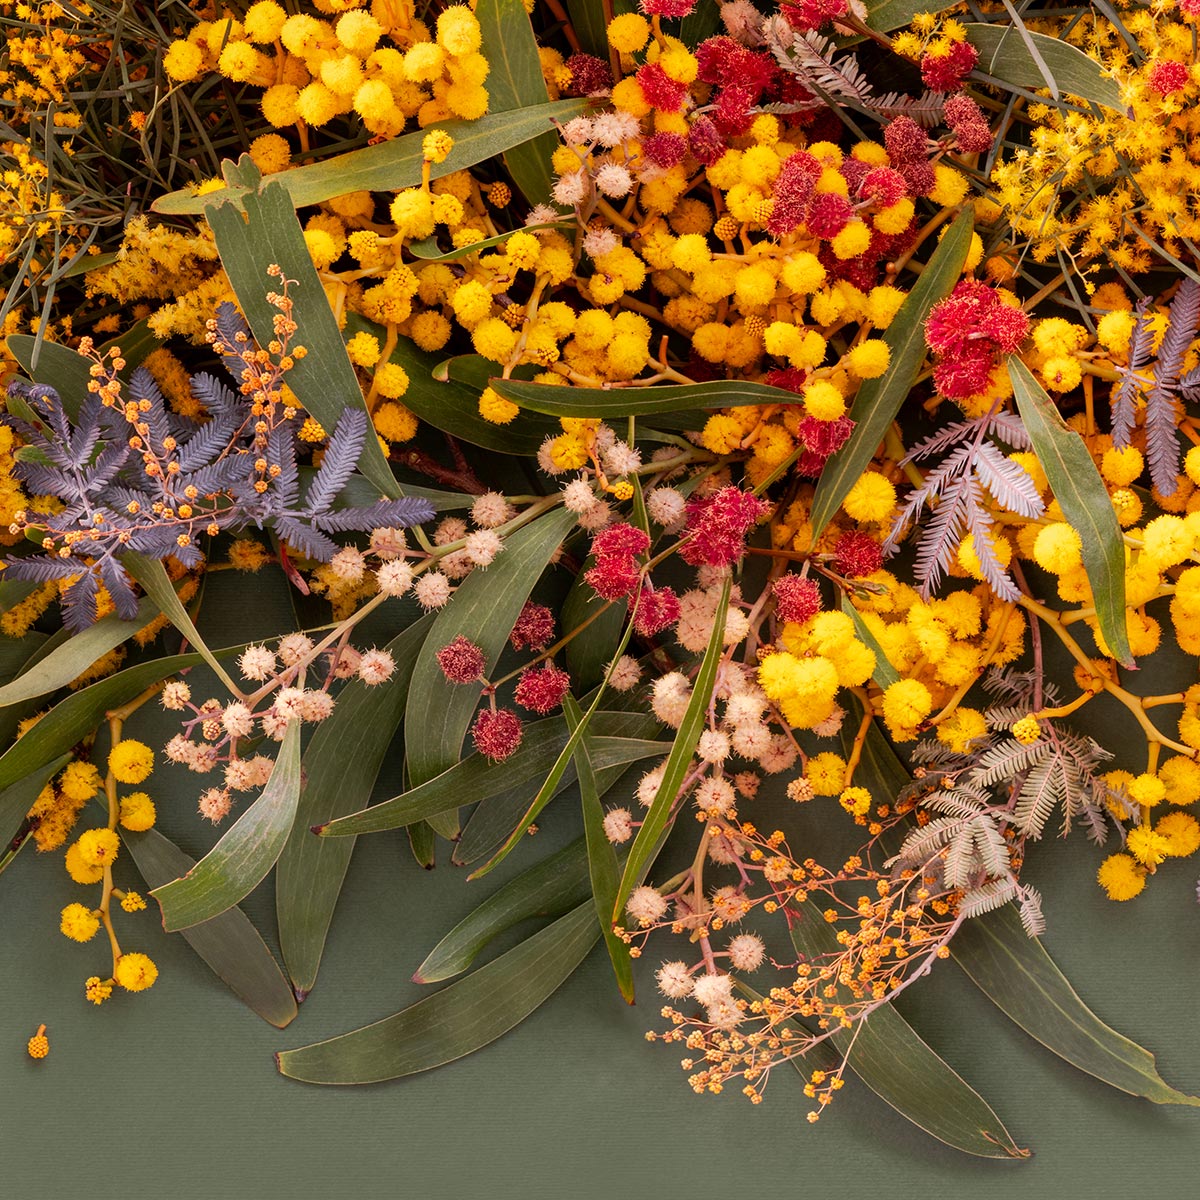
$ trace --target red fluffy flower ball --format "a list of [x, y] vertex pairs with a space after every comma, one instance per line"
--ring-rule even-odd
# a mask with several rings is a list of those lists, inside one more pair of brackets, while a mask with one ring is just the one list
[[665, 132], [650, 135], [642, 144], [641, 151], [644, 158], [655, 165], [669, 169], [682, 163], [688, 150], [688, 140], [681, 134]]
[[568, 95], [581, 97], [609, 92], [613, 85], [612, 71], [609, 63], [597, 57], [582, 53], [570, 55], [564, 66], [571, 72], [571, 81], [566, 90]]
[[947, 53], [940, 55], [926, 54], [919, 60], [923, 82], [931, 91], [944, 93], [957, 91], [978, 62], [978, 51], [968, 41], [953, 43]]
[[924, 129], [909, 117], [901, 116], [892, 120], [884, 130], [884, 141], [886, 150], [893, 164], [903, 163], [926, 157], [930, 140]]
[[484, 709], [479, 712], [472, 728], [472, 739], [477, 750], [493, 761], [501, 761], [509, 757], [520, 746], [523, 736], [522, 722], [515, 712], [507, 709]]
[[515, 650], [528, 649], [539, 651], [549, 644], [554, 635], [555, 623], [552, 611], [548, 607], [529, 602], [525, 603], [510, 634], [510, 643]]
[[786, 622], [804, 623], [821, 609], [821, 598], [818, 585], [813, 579], [789, 573], [776, 580], [773, 585], [773, 592], [779, 617]]
[[546, 714], [559, 707], [570, 685], [570, 675], [548, 661], [540, 667], [527, 667], [519, 677], [514, 693], [515, 701], [523, 707], [541, 714]]
[[644, 586], [639, 593], [634, 620], [634, 629], [641, 637], [651, 637], [674, 624], [680, 617], [681, 609], [678, 597], [670, 587], [664, 587], [653, 590]]
[[828, 21], [843, 17], [849, 9], [848, 0], [800, 0], [795, 4], [782, 5], [781, 13], [791, 26], [803, 32], [815, 31]]
[[985, 389], [999, 356], [1014, 352], [1024, 340], [1028, 331], [1029, 320], [1022, 311], [1004, 303], [996, 290], [977, 280], [963, 280], [956, 285], [950, 296], [933, 307], [927, 320], [925, 333], [927, 344], [940, 358], [934, 369], [934, 381], [940, 393], [950, 399], [964, 399]]
[[857, 578], [870, 575], [881, 568], [883, 560], [881, 546], [866, 533], [855, 531], [844, 533], [838, 540], [834, 549], [834, 567], [839, 573], [848, 578]]
[[688, 93], [688, 85], [672, 79], [659, 63], [648, 63], [638, 69], [635, 77], [648, 104], [655, 109], [667, 112], [679, 112]]
[[672, 18], [682, 18], [688, 16], [695, 6], [696, 0], [640, 0], [640, 8], [645, 15]]
[[709, 496], [688, 502], [686, 532], [690, 535], [681, 544], [679, 556], [690, 565], [729, 566], [744, 556], [746, 537], [762, 517], [770, 513], [771, 505], [736, 487], [730, 486], [721, 489]]
[[1162, 60], [1154, 64], [1150, 69], [1148, 76], [1148, 83], [1155, 92], [1164, 97], [1184, 88], [1190, 80], [1190, 70], [1185, 63], [1168, 60]]
[[486, 659], [483, 649], [460, 634], [448, 644], [437, 651], [436, 656], [440, 669], [447, 680], [452, 683], [465, 684], [481, 680], [486, 664]]

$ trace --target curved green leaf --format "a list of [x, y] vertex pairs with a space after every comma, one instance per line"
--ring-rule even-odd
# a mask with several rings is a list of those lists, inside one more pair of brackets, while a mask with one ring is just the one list
[[1080, 435], [1067, 427], [1050, 397], [1030, 372], [1016, 357], [1009, 357], [1008, 369], [1019, 411], [1055, 497], [1067, 521], [1081, 536], [1083, 562], [1093, 594], [1099, 629], [1117, 661], [1129, 669], [1134, 666], [1127, 634], [1125, 596], [1125, 553], [1122, 533], [1106, 488], [1091, 455]]
[[368, 801], [389, 745], [393, 743], [406, 703], [413, 664], [434, 620], [427, 615], [405, 629], [385, 646], [396, 664], [391, 680], [375, 688], [355, 679], [340, 692], [335, 710], [313, 733], [303, 759], [303, 781], [295, 823], [278, 861], [275, 883], [277, 916], [281, 953], [301, 1001], [315, 984], [329, 928], [353, 850], [354, 840], [317, 839], [310, 831], [311, 825], [336, 818]]
[[585, 838], [580, 838], [517, 876], [498, 890], [452, 929], [440, 940], [413, 975], [413, 981], [422, 984], [440, 982], [466, 970], [486, 945], [499, 935], [523, 921], [536, 917], [558, 917], [588, 900], [590, 892]]
[[[1125, 110], [1118, 81], [1106, 75], [1100, 62], [1075, 46], [1048, 35], [1026, 31], [1026, 35], [1036, 48], [1062, 94], [1079, 97], [1120, 112]], [[967, 39], [980, 53], [977, 71], [1027, 90], [1039, 90], [1046, 86], [1042, 71], [1020, 32], [1008, 19], [996, 24], [966, 24]]]
[[[212, 229], [221, 260], [239, 304], [260, 347], [274, 340], [273, 319], [279, 314], [266, 295], [277, 290], [277, 280], [266, 273], [268, 265], [278, 265], [293, 283], [289, 289], [292, 319], [298, 324], [290, 345], [303, 345], [308, 353], [287, 372], [287, 383], [303, 406], [327, 431], [333, 431], [343, 410], [352, 407], [366, 411], [364, 398], [319, 276], [316, 271], [287, 191], [278, 182], [267, 182], [241, 196], [239, 204], [219, 201], [220, 192], [206, 198], [204, 213]], [[359, 459], [359, 469], [384, 496], [395, 498], [401, 494], [376, 438], [368, 436]], [[248, 156], [243, 156], [242, 168], [253, 165]]]
[[592, 388], [566, 387], [507, 379], [491, 378], [488, 383], [500, 396], [532, 411], [555, 416], [594, 417], [606, 420], [638, 415], [682, 412], [700, 408], [709, 409], [771, 404], [797, 404], [796, 393], [750, 381], [736, 380], [681, 385]]
[[[840, 1029], [828, 1038], [846, 1058], [848, 1065], [871, 1090], [903, 1116], [937, 1139], [965, 1153], [988, 1158], [1026, 1158], [1029, 1152], [1018, 1147], [992, 1108], [908, 1024], [891, 1003], [885, 1003], [851, 1029]], [[815, 905], [807, 900], [798, 906], [801, 918], [788, 921], [794, 947], [802, 959], [822, 960], [841, 951], [835, 934]], [[840, 998], [851, 999], [849, 988], [834, 984]]]
[[138, 607], [138, 617], [126, 622], [113, 615], [106, 616], [87, 629], [76, 633], [60, 644], [31, 668], [0, 688], [0, 708], [42, 696], [70, 683], [91, 666], [101, 657], [127, 640], [157, 617], [160, 606], [152, 599], [143, 599]]
[[[359, 190], [389, 192], [421, 185], [424, 130], [407, 135], [269, 176], [269, 181], [281, 183], [293, 208], [301, 208]], [[498, 155], [545, 132], [555, 121], [565, 122], [588, 111], [587, 100], [562, 100], [517, 110], [486, 115], [476, 120], [439, 122], [438, 127], [453, 135], [455, 144], [445, 161], [432, 167], [431, 178], [438, 178], [470, 167]], [[210, 204], [243, 199], [249, 189], [230, 187], [201, 196], [182, 189], [159, 198], [152, 205], [153, 211], [167, 215], [200, 215]]]
[[[590, 752], [591, 739], [585, 730], [580, 736], [574, 750], [574, 761], [579, 781], [593, 901], [600, 929], [621, 994], [628, 1004], [633, 1004], [635, 998], [632, 962], [629, 945], [614, 933], [610, 915], [620, 881], [621, 871], [615, 847], [607, 838], [604, 826], [604, 814]], [[576, 700], [568, 694], [564, 699], [564, 713], [569, 727], [573, 733], [582, 725], [584, 715]]]
[[260, 796], [249, 806], [202, 860], [180, 877], [150, 892], [161, 908], [164, 929], [170, 933], [208, 921], [235, 906], [263, 880], [277, 861], [294, 823], [300, 792], [300, 721], [289, 722], [267, 785]]
[[415, 257], [425, 261], [453, 261], [505, 243], [517, 232], [532, 232], [551, 229], [571, 229], [575, 227], [573, 223], [564, 221], [554, 221], [520, 227], [459, 247], [444, 251], [439, 248], [435, 238], [431, 237], [407, 244], [406, 249]]
[[282, 1075], [316, 1084], [362, 1084], [402, 1077], [443, 1065], [485, 1046], [510, 1030], [544, 1002], [579, 966], [599, 936], [591, 903], [585, 903], [494, 961], [402, 1011], [369, 1026], [326, 1041], [278, 1054], [275, 1058]]
[[865, 22], [870, 28], [879, 32], [886, 33], [912, 23], [913, 17], [919, 14], [932, 14], [954, 7], [956, 0], [869, 0], [867, 7], [868, 14]]
[[889, 368], [882, 377], [864, 381], [860, 386], [849, 414], [856, 424], [849, 440], [825, 465], [816, 488], [811, 511], [812, 535], [814, 543], [830, 522], [850, 490], [864, 472], [913, 385], [926, 354], [925, 323], [931, 308], [949, 293], [961, 275], [973, 233], [973, 209], [968, 205], [949, 227], [883, 336], [891, 355]]
[[668, 827], [671, 810], [688, 771], [696, 746], [703, 731], [712, 690], [723, 652], [723, 639], [732, 580], [728, 575], [724, 581], [708, 646], [693, 684], [692, 695], [670, 751], [656, 797], [647, 812], [629, 853], [610, 917], [612, 923], [618, 922], [631, 892], [644, 878], [660, 848], [660, 839]]
[[575, 515], [560, 507], [538, 517], [506, 538], [504, 550], [490, 567], [473, 571], [458, 588], [451, 600], [438, 614], [414, 668], [409, 694], [405, 735], [409, 777], [416, 787], [458, 763], [462, 746], [479, 701], [478, 689], [448, 683], [438, 664], [435, 653], [461, 633], [482, 649], [486, 659], [485, 673], [491, 671], [500, 657], [518, 615], [542, 572], [574, 524]]
[[[298, 1015], [295, 998], [274, 957], [249, 919], [240, 908], [235, 907], [210, 920], [179, 932], [198, 955], [243, 1002], [265, 1020], [279, 1028], [285, 1027]], [[158, 831], [153, 828], [139, 833], [123, 831], [123, 841], [148, 887], [155, 888], [183, 875], [194, 866], [194, 860]]]
[[884, 690], [901, 678], [880, 644], [848, 596], [842, 595], [840, 609], [853, 620], [857, 638], [875, 654], [876, 664], [872, 679]]
[[1153, 1054], [1104, 1023], [1086, 1006], [1048, 954], [1040, 940], [1027, 936], [1015, 906], [1011, 904], [965, 923], [951, 944], [952, 957], [974, 983], [1007, 1015], [1037, 1041], [1079, 1069], [1120, 1090], [1162, 1104], [1200, 1106], [1200, 1097], [1185, 1094], [1167, 1085], [1157, 1071]]

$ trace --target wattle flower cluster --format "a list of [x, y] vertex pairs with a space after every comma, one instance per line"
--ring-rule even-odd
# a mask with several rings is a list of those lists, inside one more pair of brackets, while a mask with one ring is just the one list
[[772, 505], [736, 487], [727, 487], [688, 502], [686, 536], [680, 547], [680, 557], [692, 566], [727, 567], [739, 561], [745, 553], [747, 536], [759, 521], [770, 513]]
[[1006, 302], [998, 290], [979, 281], [966, 279], [958, 283], [949, 297], [934, 306], [927, 321], [925, 333], [927, 345], [939, 356], [934, 371], [934, 381], [940, 393], [950, 399], [962, 401], [985, 391], [991, 383], [994, 371], [1002, 356], [1017, 351], [1028, 333], [1029, 321], [1021, 309]]
[[632, 593], [638, 582], [640, 570], [636, 559], [649, 548], [650, 539], [644, 532], [626, 523], [621, 522], [609, 526], [594, 537], [591, 550], [595, 565], [587, 571], [585, 577], [589, 585], [604, 599], [615, 600], [623, 599]]

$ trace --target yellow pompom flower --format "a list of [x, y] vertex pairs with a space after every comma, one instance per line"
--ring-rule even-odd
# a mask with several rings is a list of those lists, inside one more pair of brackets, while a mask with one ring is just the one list
[[616, 50], [623, 53], [632, 53], [642, 49], [650, 36], [650, 23], [642, 16], [635, 13], [627, 13], [616, 16], [609, 24], [607, 30], [609, 44]]
[[70, 939], [81, 943], [90, 940], [98, 930], [101, 922], [97, 912], [80, 903], [72, 903], [62, 909], [60, 923], [61, 932]]
[[124, 989], [135, 992], [146, 990], [154, 984], [158, 975], [158, 970], [155, 964], [147, 955], [140, 953], [125, 953], [118, 959], [114, 971], [114, 981]]
[[1140, 863], [1149, 867], [1158, 866], [1168, 855], [1168, 848], [1170, 844], [1167, 838], [1157, 833], [1151, 827], [1138, 825], [1129, 832], [1126, 843], [1128, 851]]
[[960, 172], [944, 164], [938, 163], [934, 168], [935, 180], [934, 187], [928, 197], [936, 204], [946, 207], [951, 207], [961, 203], [966, 196], [969, 186], [967, 178]]
[[1171, 857], [1186, 857], [1200, 849], [1200, 823], [1192, 815], [1179, 811], [1173, 811], [1161, 818], [1154, 827], [1154, 832], [1166, 840], [1166, 854]]
[[139, 832], [149, 829], [156, 823], [156, 808], [151, 798], [145, 792], [134, 792], [122, 798], [119, 804], [119, 820], [122, 827], [135, 832]]
[[1191, 805], [1200, 799], [1200, 765], [1193, 760], [1183, 756], [1177, 756], [1166, 760], [1159, 767], [1158, 774], [1165, 787], [1165, 798], [1169, 803], [1177, 805]]
[[260, 0], [250, 6], [246, 13], [243, 26], [246, 37], [257, 44], [268, 44], [277, 40], [287, 19], [287, 12], [274, 0]]
[[1182, 518], [1164, 514], [1148, 523], [1143, 531], [1143, 556], [1151, 561], [1160, 570], [1182, 562], [1192, 554], [1195, 548], [1195, 537]]
[[338, 39], [343, 45], [361, 58], [366, 58], [374, 49], [384, 31], [383, 27], [375, 17], [360, 9], [342, 14], [335, 26], [335, 33]]
[[809, 758], [804, 769], [804, 776], [812, 786], [813, 794], [817, 796], [834, 796], [840, 794], [845, 785], [846, 762], [841, 756], [831, 752], [823, 752]]
[[154, 764], [154, 753], [146, 744], [133, 739], [124, 739], [116, 744], [110, 752], [108, 760], [108, 769], [119, 783], [138, 784], [144, 781], [152, 773]]
[[430, 42], [414, 44], [405, 54], [403, 68], [406, 79], [412, 83], [432, 82], [442, 77], [445, 63], [445, 53], [440, 45]]
[[843, 790], [839, 797], [839, 804], [849, 814], [857, 818], [863, 818], [869, 813], [872, 802], [871, 794], [867, 789], [859, 786], [853, 786]]
[[1079, 533], [1071, 526], [1063, 522], [1055, 522], [1040, 529], [1033, 546], [1033, 556], [1038, 565], [1052, 574], [1060, 575], [1082, 564], [1082, 543]]
[[263, 174], [271, 174], [285, 170], [291, 163], [291, 149], [285, 138], [278, 134], [264, 134], [254, 139], [250, 144], [249, 152], [255, 164]]
[[74, 882], [83, 885], [93, 884], [99, 882], [103, 878], [104, 870], [102, 866], [95, 866], [84, 859], [78, 841], [67, 849], [65, 856], [66, 869]]
[[578, 434], [564, 433], [552, 441], [550, 451], [550, 457], [553, 464], [561, 470], [575, 470], [585, 465], [588, 460], [587, 442]]
[[427, 133], [422, 141], [422, 152], [424, 160], [437, 164], [443, 163], [449, 155], [454, 145], [454, 140], [446, 131], [438, 129]]
[[1144, 466], [1144, 457], [1136, 447], [1127, 446], [1121, 450], [1111, 448], [1104, 453], [1101, 463], [1101, 474], [1107, 482], [1118, 487], [1125, 487], [1136, 481], [1142, 473]]
[[937, 739], [956, 753], [964, 753], [974, 741], [986, 737], [988, 732], [987, 722], [983, 714], [977, 710], [960, 706], [953, 711], [950, 716], [936, 727]]
[[845, 396], [832, 384], [823, 380], [818, 380], [804, 388], [803, 399], [808, 415], [819, 421], [833, 421], [842, 416], [846, 409]]
[[1030, 745], [1038, 741], [1041, 736], [1041, 727], [1036, 717], [1031, 714], [1021, 718], [1012, 725], [1010, 731], [1017, 742], [1023, 745]]
[[1127, 786], [1127, 792], [1130, 799], [1143, 807], [1152, 807], [1162, 802], [1166, 795], [1166, 786], [1155, 774], [1144, 773], [1134, 778]]
[[360, 331], [352, 336], [346, 344], [347, 352], [351, 362], [358, 366], [369, 368], [373, 367], [379, 360], [381, 353], [381, 347], [377, 338], [366, 331]]
[[915, 739], [918, 727], [932, 711], [933, 705], [932, 697], [927, 687], [917, 679], [902, 679], [890, 685], [884, 693], [882, 708], [884, 720], [893, 738], [898, 741], [906, 741]]
[[912, 200], [905, 197], [891, 205], [881, 209], [874, 214], [873, 221], [876, 229], [886, 235], [893, 236], [904, 232], [912, 220], [915, 208]]
[[436, 25], [437, 42], [451, 54], [457, 56], [465, 56], [480, 49], [482, 42], [481, 28], [473, 12], [464, 5], [457, 5], [444, 10], [438, 17]]
[[857, 257], [866, 251], [871, 241], [871, 231], [869, 226], [860, 219], [848, 223], [832, 240], [830, 244], [836, 257], [840, 260], [849, 260]]
[[472, 333], [472, 340], [475, 351], [483, 357], [498, 363], [505, 363], [512, 353], [517, 341], [517, 333], [498, 317], [489, 317], [476, 326]]
[[84, 831], [76, 843], [82, 861], [89, 866], [101, 868], [112, 863], [117, 857], [119, 850], [119, 837], [114, 830], [104, 827]]
[[388, 399], [397, 399], [407, 392], [410, 382], [409, 376], [399, 364], [388, 361], [377, 366], [373, 378], [373, 382], [376, 392]]
[[163, 60], [163, 68], [170, 79], [181, 83], [194, 81], [200, 73], [203, 62], [203, 52], [200, 47], [190, 41], [178, 40], [171, 43]]
[[896, 501], [896, 488], [884, 475], [877, 472], [867, 472], [855, 482], [843, 501], [843, 508], [853, 520], [863, 523], [887, 520], [892, 514]]
[[416, 434], [418, 423], [416, 416], [403, 405], [389, 401], [379, 406], [373, 415], [373, 421], [376, 431], [390, 442], [403, 443], [412, 439]]
[[870, 339], [859, 344], [842, 357], [840, 363], [861, 379], [871, 379], [881, 377], [886, 371], [890, 362], [890, 349], [885, 341], [878, 339]]
[[478, 403], [478, 410], [481, 417], [492, 424], [505, 425], [514, 420], [520, 411], [518, 406], [499, 396], [491, 387], [486, 387], [481, 394]]
[[27, 1045], [27, 1054], [34, 1059], [44, 1059], [49, 1054], [49, 1042], [45, 1034], [46, 1025], [39, 1025], [37, 1033], [29, 1038]]
[[1145, 873], [1130, 854], [1115, 854], [1104, 860], [1097, 871], [1097, 880], [1111, 901], [1127, 901], [1137, 896], [1145, 888]]
[[69, 764], [63, 771], [58, 784], [60, 790], [68, 799], [78, 802], [86, 802], [98, 793], [102, 785], [98, 769], [92, 764], [76, 760]]

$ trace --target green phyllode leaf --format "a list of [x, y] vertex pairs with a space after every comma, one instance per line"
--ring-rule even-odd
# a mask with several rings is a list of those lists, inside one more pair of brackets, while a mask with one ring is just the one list
[[1067, 522], [1078, 531], [1082, 542], [1082, 560], [1092, 589], [1099, 629], [1117, 661], [1129, 669], [1134, 666], [1127, 633], [1125, 597], [1125, 553], [1122, 533], [1103, 481], [1081, 436], [1067, 427], [1050, 397], [1029, 370], [1014, 357], [1008, 359], [1008, 369], [1019, 411], [1055, 497]]
[[180, 877], [150, 892], [161, 908], [164, 929], [168, 932], [189, 928], [217, 916], [238, 904], [265, 878], [278, 859], [294, 823], [300, 794], [300, 721], [289, 722], [267, 785], [260, 796], [249, 806], [202, 860]]
[[537, 917], [558, 917], [586, 902], [591, 894], [588, 872], [588, 853], [585, 839], [581, 837], [520, 874], [499, 889], [453, 928], [440, 940], [412, 976], [415, 983], [441, 982], [468, 969], [485, 946], [497, 936], [523, 921]]
[[672, 807], [688, 772], [697, 743], [704, 728], [709, 701], [723, 651], [723, 638], [732, 581], [727, 575], [717, 605], [712, 635], [693, 685], [692, 696], [671, 748], [657, 794], [644, 819], [629, 853], [609, 920], [618, 923], [630, 894], [643, 880], [661, 846], [660, 839], [668, 829]]
[[[181, 935], [198, 955], [244, 1003], [265, 1020], [279, 1028], [287, 1026], [297, 1015], [297, 1005], [291, 988], [261, 936], [241, 909], [234, 907], [214, 918], [181, 931]], [[122, 838], [137, 868], [151, 890], [188, 873], [195, 861], [155, 828], [136, 833], [123, 831]]]
[[396, 663], [391, 679], [375, 688], [355, 679], [340, 692], [335, 710], [313, 733], [303, 759], [303, 779], [295, 823], [279, 858], [276, 874], [276, 907], [281, 953], [300, 1000], [304, 998], [315, 984], [326, 939], [354, 846], [354, 839], [319, 839], [311, 833], [311, 825], [335, 819], [367, 802], [403, 715], [414, 662], [434, 620], [427, 615], [406, 628], [385, 647]]
[[891, 352], [890, 366], [882, 377], [862, 382], [849, 413], [856, 425], [847, 443], [829, 459], [820, 476], [812, 504], [811, 521], [814, 541], [824, 531], [854, 484], [861, 478], [913, 385], [926, 354], [925, 323], [931, 308], [949, 293], [962, 274], [973, 231], [973, 209], [968, 205], [949, 227], [883, 337]]
[[[1029, 1152], [1018, 1147], [991, 1106], [916, 1034], [891, 1003], [884, 1003], [853, 1029], [840, 1029], [829, 1037], [861, 1080], [898, 1113], [939, 1140], [963, 1152], [985, 1158], [1025, 1158]], [[799, 906], [801, 917], [788, 921], [793, 945], [803, 959], [816, 960], [839, 953], [840, 947], [835, 934], [816, 905], [806, 901]], [[837, 984], [837, 991], [849, 998], [849, 989]]]
[[883, 648], [848, 596], [843, 595], [840, 606], [843, 613], [849, 616], [854, 624], [856, 635], [875, 655], [876, 663], [872, 678], [883, 690], [900, 680], [900, 676], [888, 658]]
[[[634, 979], [629, 945], [614, 933], [611, 915], [621, 877], [621, 871], [615, 847], [608, 839], [604, 826], [604, 815], [590, 753], [590, 737], [586, 730], [581, 733], [573, 753], [580, 788], [588, 859], [588, 866], [596, 915], [621, 995], [630, 1004], [634, 1004]], [[563, 709], [569, 727], [573, 734], [583, 722], [584, 715], [576, 700], [568, 694], [564, 698]]]
[[593, 417], [606, 420], [623, 419], [629, 416], [683, 412], [699, 408], [712, 409], [756, 405], [797, 403], [795, 394], [782, 389], [749, 381], [735, 380], [681, 385], [598, 388], [566, 388], [511, 379], [491, 378], [488, 383], [498, 395], [526, 409], [553, 416]]
[[[268, 181], [240, 196], [240, 203], [220, 202], [218, 192], [206, 198], [205, 213], [232, 289], [258, 343], [265, 347], [274, 337], [273, 321], [280, 311], [267, 301], [267, 293], [280, 290], [279, 281], [267, 273], [267, 266], [278, 265], [290, 282], [291, 316], [298, 326], [290, 346], [304, 346], [308, 353], [287, 372], [286, 381], [303, 407], [328, 431], [332, 433], [343, 410], [352, 406], [367, 411], [362, 392], [288, 194], [280, 182]], [[368, 436], [359, 460], [359, 469], [384, 496], [394, 498], [401, 494], [377, 439]], [[253, 164], [243, 155], [242, 169]]]
[[[427, 131], [420, 131], [266, 177], [284, 188], [290, 206], [301, 208], [356, 191], [392, 192], [421, 184], [423, 157], [422, 142]], [[435, 179], [477, 165], [543, 133], [556, 121], [565, 122], [588, 111], [587, 100], [562, 100], [513, 111], [489, 114], [474, 121], [441, 121], [437, 127], [451, 134], [456, 143], [445, 161], [432, 167], [431, 177]], [[250, 189], [228, 187], [202, 196], [182, 189], [157, 199], [151, 208], [163, 215], [200, 215], [209, 205], [244, 199]]]
[[364, 1084], [402, 1077], [452, 1062], [492, 1042], [522, 1021], [551, 995], [582, 962], [599, 936], [592, 904], [588, 901], [498, 958], [429, 997], [381, 1021], [332, 1039], [275, 1055], [281, 1075], [316, 1084]]

